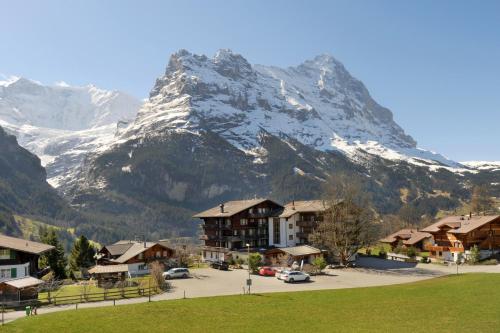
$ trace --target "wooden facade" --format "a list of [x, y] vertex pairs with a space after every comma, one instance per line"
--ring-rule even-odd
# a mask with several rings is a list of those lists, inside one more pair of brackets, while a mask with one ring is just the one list
[[[255, 248], [260, 247], [265, 248], [269, 246], [269, 238], [268, 229], [269, 218], [278, 214], [282, 207], [270, 200], [263, 200], [241, 210], [227, 216], [216, 216], [221, 214], [214, 213], [213, 216], [202, 216], [203, 222], [204, 235], [200, 238], [205, 241], [205, 246], [215, 248], [219, 247], [235, 250], [245, 248], [248, 243], [250, 247]], [[224, 212], [223, 204], [221, 206], [222, 212]]]
[[473, 246], [477, 246], [481, 250], [495, 252], [500, 250], [500, 216], [474, 216], [470, 215], [444, 219], [428, 227], [423, 229], [433, 235], [434, 239], [434, 244], [426, 248], [430, 251], [431, 257], [440, 258], [444, 256], [447, 252], [454, 253], [463, 253], [469, 251]]

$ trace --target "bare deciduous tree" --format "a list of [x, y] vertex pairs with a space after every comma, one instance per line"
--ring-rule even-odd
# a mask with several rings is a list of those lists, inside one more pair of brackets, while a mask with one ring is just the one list
[[363, 191], [360, 183], [353, 179], [347, 179], [347, 177], [335, 177], [330, 180], [325, 191], [325, 203], [328, 208], [323, 219], [309, 237], [310, 242], [314, 245], [329, 252], [329, 255], [338, 259], [342, 265], [346, 265], [351, 257], [360, 249], [373, 243], [378, 237], [377, 227], [374, 223], [373, 211], [369, 199]]
[[165, 290], [169, 289], [170, 286], [163, 276], [164, 268], [162, 264], [157, 261], [155, 261], [150, 264], [150, 273], [153, 280], [154, 285], [151, 287], [156, 287], [160, 289], [161, 290]]

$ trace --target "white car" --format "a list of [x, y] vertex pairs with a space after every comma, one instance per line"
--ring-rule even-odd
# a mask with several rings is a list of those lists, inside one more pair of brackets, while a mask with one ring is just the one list
[[289, 282], [291, 283], [300, 281], [304, 281], [306, 282], [310, 281], [310, 277], [309, 274], [299, 271], [286, 271], [281, 274], [280, 279], [284, 281], [285, 283]]
[[188, 269], [186, 268], [173, 268], [162, 274], [165, 279], [182, 278], [188, 278], [190, 273]]
[[282, 280], [282, 275], [284, 275], [290, 272], [291, 271], [285, 270], [277, 270], [275, 274], [275, 276], [278, 280]]

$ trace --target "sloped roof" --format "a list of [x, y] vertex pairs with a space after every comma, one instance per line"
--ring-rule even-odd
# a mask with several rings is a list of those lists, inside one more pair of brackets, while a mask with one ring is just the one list
[[20, 289], [26, 288], [29, 287], [37, 286], [45, 282], [39, 279], [29, 276], [26, 277], [18, 278], [10, 280], [0, 282], [1, 283], [6, 284], [15, 288]]
[[399, 239], [403, 240], [403, 245], [413, 245], [426, 238], [433, 237], [430, 233], [419, 231], [416, 229], [402, 229], [380, 240], [380, 242], [385, 243], [393, 243]]
[[258, 199], [240, 200], [230, 201], [223, 203], [225, 211], [221, 212], [220, 206], [213, 207], [205, 211], [198, 213], [192, 217], [198, 218], [217, 217], [229, 217], [266, 201], [270, 201], [280, 206], [282, 206], [273, 201], [269, 199], [263, 198]]
[[97, 265], [88, 270], [89, 274], [98, 274], [111, 273], [115, 273], [128, 272], [128, 265], [124, 264], [118, 264], [114, 265]]
[[120, 256], [124, 254], [133, 244], [132, 242], [129, 242], [125, 243], [117, 243], [105, 246], [105, 247], [109, 252], [112, 256]]
[[429, 232], [438, 232], [443, 226], [447, 226], [453, 229], [447, 232], [462, 234], [467, 233], [493, 221], [500, 219], [500, 215], [487, 215], [485, 216], [450, 216], [446, 217], [427, 227], [422, 229], [422, 231]]
[[327, 203], [323, 200], [309, 200], [307, 201], [294, 201], [287, 203], [284, 207], [284, 211], [279, 216], [287, 218], [297, 213], [304, 212], [324, 212], [328, 207]]
[[54, 246], [48, 245], [43, 243], [31, 241], [19, 238], [12, 237], [0, 234], [0, 248], [5, 248], [12, 249], [17, 251], [35, 254], [41, 254], [48, 251], [54, 249]]
[[284, 252], [290, 255], [295, 257], [298, 256], [304, 256], [314, 254], [321, 254], [321, 250], [311, 246], [307, 245], [299, 245], [301, 246], [288, 247], [271, 249], [267, 251], [266, 252], [266, 253], [270, 253], [279, 251]]
[[158, 245], [166, 249], [173, 250], [168, 247], [164, 245], [157, 242], [133, 242], [126, 252], [124, 253], [119, 257], [115, 259], [111, 259], [110, 261], [122, 264], [127, 262], [127, 261], [156, 245]]

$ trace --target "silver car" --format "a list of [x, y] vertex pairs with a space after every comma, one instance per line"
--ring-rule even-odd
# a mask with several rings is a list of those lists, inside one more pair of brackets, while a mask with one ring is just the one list
[[186, 268], [173, 268], [163, 273], [163, 277], [168, 280], [168, 279], [181, 278], [188, 278], [190, 274], [189, 270]]

